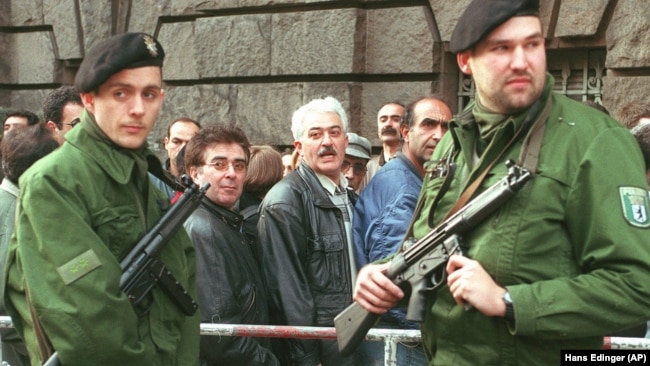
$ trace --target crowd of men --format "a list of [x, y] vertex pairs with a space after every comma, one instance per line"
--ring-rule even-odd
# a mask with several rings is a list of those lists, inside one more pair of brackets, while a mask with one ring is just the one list
[[[461, 72], [471, 76], [477, 89], [474, 100], [456, 116], [440, 96], [415, 96], [411, 102], [388, 101], [377, 112], [377, 134], [383, 149], [374, 157], [369, 139], [349, 131], [349, 120], [341, 102], [330, 96], [309, 101], [292, 114], [293, 153], [251, 144], [242, 128], [180, 117], [170, 122], [164, 142], [167, 158], [162, 164], [145, 143], [159, 115], [165, 94], [162, 84], [163, 45], [146, 33], [125, 33], [105, 39], [87, 52], [73, 84], [55, 90], [43, 101], [43, 123], [35, 113], [19, 109], [6, 114], [1, 148], [3, 179], [0, 189], [1, 312], [11, 315], [16, 330], [2, 330], [2, 357], [11, 365], [38, 365], [54, 358], [63, 365], [384, 365], [384, 346], [376, 342], [363, 342], [351, 355], [340, 353], [336, 340], [199, 336], [199, 323], [249, 324], [332, 327], [336, 316], [352, 303], [381, 316], [377, 328], [421, 329], [422, 342], [398, 344], [398, 365], [556, 365], [563, 349], [602, 349], [603, 336], [623, 331], [643, 338], [650, 313], [650, 246], [645, 245], [650, 227], [650, 105], [636, 102], [625, 109], [620, 124], [603, 112], [553, 92], [554, 78], [546, 72], [546, 53], [538, 0], [473, 0], [461, 16], [449, 42]], [[462, 254], [452, 252], [443, 271], [444, 285], [427, 293], [426, 315], [422, 324], [410, 320], [404, 308], [407, 289], [385, 276], [394, 255], [403, 252], [481, 192], [507, 176], [513, 163], [529, 171], [534, 176], [512, 199], [462, 234]], [[137, 303], [121, 289], [122, 259], [165, 213], [172, 209], [188, 184], [206, 187], [205, 196], [180, 229], [168, 237], [155, 259], [159, 269], [143, 286], [152, 288]], [[179, 292], [196, 300], [199, 309], [191, 312], [179, 304]], [[171, 275], [174, 291], [165, 282]]]

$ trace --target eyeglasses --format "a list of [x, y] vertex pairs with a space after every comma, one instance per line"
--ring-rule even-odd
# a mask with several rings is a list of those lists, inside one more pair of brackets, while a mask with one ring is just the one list
[[367, 171], [367, 169], [365, 165], [361, 163], [349, 164], [351, 163], [347, 161], [343, 161], [341, 168], [342, 173], [346, 175], [349, 170], [351, 166], [353, 170], [353, 174], [358, 175], [360, 175]]
[[224, 159], [220, 159], [222, 160], [217, 160], [211, 163], [206, 163], [205, 166], [212, 166], [216, 170], [222, 172], [228, 170], [228, 166], [232, 166], [235, 172], [240, 173], [245, 172], [247, 167], [247, 163], [243, 161], [239, 161], [229, 162]]
[[71, 126], [71, 128], [75, 126], [80, 123], [80, 118], [75, 118], [69, 122], [64, 122], [63, 124]]

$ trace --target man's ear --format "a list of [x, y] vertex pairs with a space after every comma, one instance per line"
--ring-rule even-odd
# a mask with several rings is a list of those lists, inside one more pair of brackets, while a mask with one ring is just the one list
[[472, 75], [471, 67], [469, 61], [471, 55], [471, 51], [467, 50], [459, 53], [455, 56], [457, 56], [457, 62], [460, 70], [464, 73], [468, 75]]
[[298, 153], [299, 156], [302, 156], [302, 144], [299, 140], [295, 140], [293, 144], [294, 146], [294, 147]]
[[80, 93], [80, 95], [82, 102], [84, 106], [90, 113], [94, 114], [94, 93], [90, 92], [91, 93]]
[[198, 167], [191, 167], [187, 168], [187, 173], [194, 182], [198, 184]]
[[402, 139], [403, 140], [406, 142], [407, 141], [408, 141], [409, 126], [406, 124], [400, 124], [400, 131]]
[[51, 121], [47, 121], [46, 124], [47, 128], [49, 128], [52, 132], [53, 133], [57, 133], [58, 128], [59, 129], [55, 122]]

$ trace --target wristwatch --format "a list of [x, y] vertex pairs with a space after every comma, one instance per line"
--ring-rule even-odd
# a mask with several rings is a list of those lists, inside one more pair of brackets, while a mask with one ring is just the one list
[[505, 312], [504, 317], [506, 320], [510, 322], [514, 322], [515, 318], [513, 303], [512, 299], [510, 295], [509, 291], [505, 290], [507, 291], [502, 295], [502, 299], [505, 304]]

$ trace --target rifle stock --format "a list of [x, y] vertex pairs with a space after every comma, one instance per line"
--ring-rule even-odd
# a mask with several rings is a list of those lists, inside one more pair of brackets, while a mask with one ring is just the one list
[[[371, 327], [379, 320], [380, 315], [368, 311], [363, 308], [355, 301], [335, 318], [336, 335], [338, 340], [339, 350], [343, 355], [350, 355], [363, 340]], [[347, 341], [341, 343], [342, 339]]]
[[[474, 227], [510, 199], [532, 178], [532, 174], [526, 169], [507, 161], [508, 174], [469, 202], [461, 209], [435, 228], [422, 238], [392, 258], [385, 275], [397, 285], [403, 288], [409, 285], [411, 291], [407, 313], [407, 320], [422, 322], [424, 319], [427, 296], [446, 282], [445, 266], [450, 255], [461, 252], [460, 235]], [[368, 331], [379, 319], [379, 315], [367, 311], [355, 301], [334, 318], [339, 350], [343, 355], [350, 355], [365, 337]]]

